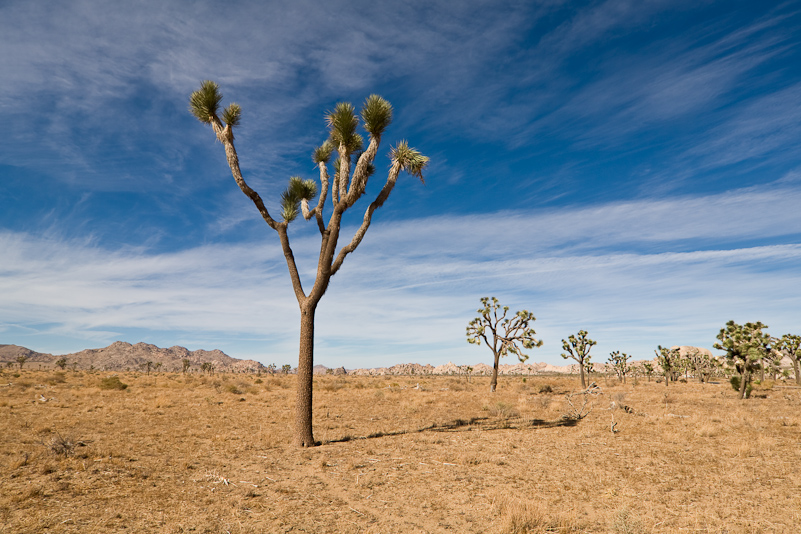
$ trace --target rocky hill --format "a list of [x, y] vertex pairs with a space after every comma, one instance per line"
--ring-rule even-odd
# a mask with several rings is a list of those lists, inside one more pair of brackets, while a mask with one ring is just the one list
[[253, 360], [240, 360], [229, 356], [219, 350], [206, 351], [202, 350], [190, 351], [182, 346], [175, 346], [168, 348], [161, 348], [154, 345], [143, 343], [132, 344], [118, 341], [104, 348], [84, 350], [76, 353], [61, 355], [39, 353], [14, 345], [0, 345], [0, 362], [15, 362], [18, 356], [27, 356], [26, 366], [32, 363], [44, 363], [51, 365], [61, 358], [65, 358], [69, 366], [75, 365], [81, 369], [95, 368], [101, 370], [118, 371], [142, 369], [149, 361], [154, 369], [173, 372], [182, 370], [184, 358], [189, 361], [191, 370], [197, 370], [205, 363], [211, 363], [218, 372], [254, 372], [267, 370], [262, 364]]

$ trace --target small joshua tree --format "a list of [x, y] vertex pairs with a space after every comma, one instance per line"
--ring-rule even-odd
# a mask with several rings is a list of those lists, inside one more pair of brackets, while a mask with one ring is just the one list
[[19, 364], [19, 368], [22, 369], [24, 364], [27, 360], [29, 358], [25, 357], [27, 356], [21, 355], [16, 358], [16, 362]]
[[282, 373], [286, 375], [287, 373], [288, 375], [291, 370], [291, 368], [292, 368], [290, 364], [285, 364], [283, 365], [282, 366]]
[[189, 369], [191, 365], [191, 363], [189, 359], [182, 359], [182, 373], [186, 373]]
[[665, 378], [665, 384], [668, 388], [669, 380], [677, 381], [677, 368], [679, 364], [680, 356], [679, 348], [672, 349], [666, 348], [659, 345], [655, 352], [659, 366], [661, 367]]
[[608, 361], [617, 375], [618, 379], [624, 384], [626, 381], [626, 376], [629, 370], [628, 361], [631, 357], [625, 353], [620, 353], [620, 351], [615, 351], [610, 354]]
[[591, 358], [589, 353], [591, 349], [597, 342], [587, 337], [587, 331], [581, 329], [577, 335], [570, 335], [567, 340], [563, 339], [562, 342], [563, 349], [567, 352], [560, 355], [565, 359], [571, 358], [578, 362], [580, 370], [580, 376], [582, 388], [586, 388], [585, 370], [591, 365]]
[[641, 364], [644, 372], [647, 376], [649, 383], [651, 380], [651, 376], [653, 375], [654, 371], [654, 367], [652, 363], [648, 362], [645, 362]]
[[801, 359], [801, 335], [786, 334], [776, 342], [775, 349], [783, 355], [788, 357], [792, 360], [796, 384], [801, 386], [801, 374], [799, 370]]
[[763, 331], [768, 326], [760, 322], [751, 323], [751, 322], [740, 325], [730, 320], [716, 337], [720, 342], [713, 345], [716, 349], [726, 351], [727, 362], [738, 376], [740, 381], [733, 381], [733, 385], [738, 382], [740, 398], [743, 399], [747, 398], [753, 374], [761, 368], [762, 360], [768, 357], [772, 349], [771, 344], [772, 340], [769, 334]]
[[63, 358], [58, 359], [55, 363], [56, 366], [63, 370], [67, 367], [67, 362], [66, 358], [61, 357]]
[[520, 362], [526, 361], [529, 357], [523, 353], [521, 349], [530, 349], [541, 346], [543, 342], [534, 338], [536, 331], [528, 326], [537, 319], [527, 310], [517, 311], [513, 318], [507, 318], [509, 306], [500, 306], [497, 298], [484, 297], [480, 299], [483, 307], [477, 310], [480, 316], [474, 319], [468, 324], [466, 333], [468, 343], [480, 345], [482, 341], [492, 350], [494, 359], [493, 373], [490, 385], [490, 391], [495, 393], [500, 358], [506, 356], [510, 353], [517, 355]]

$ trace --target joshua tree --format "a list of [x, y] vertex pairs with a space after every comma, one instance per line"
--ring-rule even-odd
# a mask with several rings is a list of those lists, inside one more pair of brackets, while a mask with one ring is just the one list
[[613, 368], [619, 379], [622, 383], [626, 383], [626, 376], [629, 370], [628, 361], [631, 357], [625, 353], [620, 353], [620, 351], [615, 351], [610, 354], [608, 361]]
[[[233, 129], [240, 123], [241, 107], [233, 103], [219, 113], [222, 96], [216, 83], [206, 80], [190, 98], [190, 110], [200, 121], [211, 125], [218, 139], [224, 146], [226, 157], [234, 179], [241, 190], [254, 204], [267, 224], [276, 231], [286, 260], [293, 288], [300, 310], [300, 333], [294, 443], [299, 447], [315, 446], [312, 429], [314, 321], [317, 305], [327, 289], [331, 278], [340, 269], [345, 258], [358, 247], [370, 225], [374, 211], [382, 206], [392, 191], [401, 172], [405, 171], [423, 180], [423, 171], [429, 160], [402, 140], [390, 149], [390, 165], [386, 181], [379, 193], [367, 207], [362, 221], [349, 243], [337, 249], [343, 215], [365, 194], [368, 180], [375, 171], [374, 162], [384, 131], [392, 121], [392, 106], [376, 94], [367, 98], [361, 110], [361, 118], [368, 137], [367, 148], [357, 129], [359, 122], [354, 106], [348, 103], [339, 103], [326, 117], [329, 132], [328, 139], [313, 152], [312, 159], [319, 169], [320, 195], [315, 207], [308, 206], [317, 196], [319, 190], [315, 181], [292, 177], [281, 197], [281, 221], [273, 218], [258, 193], [247, 184], [242, 176], [234, 143]], [[322, 237], [315, 280], [308, 292], [304, 290], [289, 239], [288, 227], [301, 211], [305, 220], [314, 219]], [[329, 194], [332, 210], [328, 223], [324, 223], [323, 212]], [[329, 179], [328, 162], [333, 152], [337, 153], [333, 177]]]
[[472, 344], [481, 345], [482, 340], [492, 350], [494, 358], [493, 373], [490, 385], [490, 392], [496, 392], [499, 359], [511, 353], [517, 355], [520, 362], [526, 361], [529, 357], [523, 353], [521, 349], [530, 349], [541, 346], [543, 342], [534, 338], [536, 332], [528, 325], [537, 319], [527, 310], [517, 311], [513, 318], [507, 318], [509, 306], [500, 306], [497, 298], [484, 297], [480, 299], [484, 307], [476, 311], [482, 316], [473, 319], [467, 326], [467, 341]]
[[642, 365], [643, 370], [647, 376], [649, 382], [654, 371], [654, 367], [652, 363], [648, 362], [643, 362]]
[[182, 373], [186, 373], [189, 369], [191, 367], [191, 363], [189, 359], [182, 359]]
[[571, 358], [578, 362], [580, 370], [580, 375], [582, 388], [586, 388], [585, 369], [591, 365], [591, 357], [589, 353], [591, 349], [597, 342], [587, 337], [588, 331], [580, 330], [577, 335], [570, 335], [567, 340], [563, 339], [562, 342], [563, 350], [567, 351], [567, 354], [563, 353], [560, 355], [565, 359]]
[[741, 400], [747, 397], [753, 373], [761, 368], [761, 361], [771, 353], [771, 339], [769, 334], [762, 331], [768, 327], [760, 322], [739, 325], [733, 321], [729, 321], [716, 337], [720, 342], [713, 345], [716, 349], [726, 351], [725, 358], [739, 376], [739, 392]]
[[801, 359], [801, 335], [786, 334], [778, 340], [774, 348], [783, 355], [788, 357], [792, 360], [793, 364], [795, 379], [797, 385], [801, 386], [801, 374], [799, 370]]
[[267, 366], [267, 369], [270, 374], [275, 374], [276, 372], [277, 367], [276, 364], [272, 363]]
[[55, 362], [55, 365], [63, 370], [65, 369], [67, 365], [67, 359], [62, 357]]
[[201, 371], [206, 373], [211, 374], [213, 373], [214, 367], [212, 363], [210, 362], [203, 362], [201, 365]]
[[21, 355], [16, 358], [16, 362], [19, 364], [19, 368], [22, 369], [24, 364], [27, 360], [28, 359], [27, 356]]
[[665, 378], [665, 385], [668, 386], [670, 380], [677, 381], [677, 366], [679, 365], [680, 353], [678, 348], [670, 349], [663, 347], [659, 345], [655, 352], [659, 366], [661, 367]]
[[286, 364], [282, 365], [282, 373], [286, 375], [287, 373], [288, 375], [291, 370], [291, 365], [289, 364]]

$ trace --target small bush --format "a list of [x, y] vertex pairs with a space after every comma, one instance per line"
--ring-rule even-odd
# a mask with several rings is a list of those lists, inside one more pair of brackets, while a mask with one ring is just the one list
[[234, 384], [228, 384], [225, 389], [228, 392], [236, 395], [240, 395], [242, 394], [242, 390], [241, 390]]
[[49, 451], [57, 456], [61, 456], [65, 458], [73, 455], [75, 448], [78, 443], [72, 436], [63, 436], [56, 430], [56, 435], [52, 437], [48, 443], [46, 444]]
[[487, 410], [491, 416], [502, 418], [508, 418], [517, 417], [519, 414], [517, 410], [512, 406], [503, 402], [498, 402], [491, 406], [484, 407], [486, 411]]
[[99, 388], [105, 390], [126, 390], [129, 385], [121, 382], [118, 376], [114, 375], [109, 377], [103, 378], [100, 383]]
[[47, 383], [50, 385], [60, 384], [66, 382], [65, 373], [60, 371], [56, 372], [47, 379]]
[[553, 393], [553, 389], [552, 389], [551, 385], [547, 384], [540, 386], [539, 391], [540, 394], [546, 394]]

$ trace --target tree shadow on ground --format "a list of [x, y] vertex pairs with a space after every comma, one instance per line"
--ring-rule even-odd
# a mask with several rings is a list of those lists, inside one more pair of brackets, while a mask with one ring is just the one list
[[436, 423], [417, 429], [407, 429], [372, 433], [366, 436], [357, 436], [347, 435], [341, 438], [326, 441], [322, 444], [339, 443], [357, 440], [377, 438], [428, 432], [460, 432], [506, 430], [519, 430], [564, 427], [575, 427], [580, 419], [565, 418], [549, 421], [538, 419], [505, 418], [475, 417], [468, 419], [457, 419], [444, 423]]

